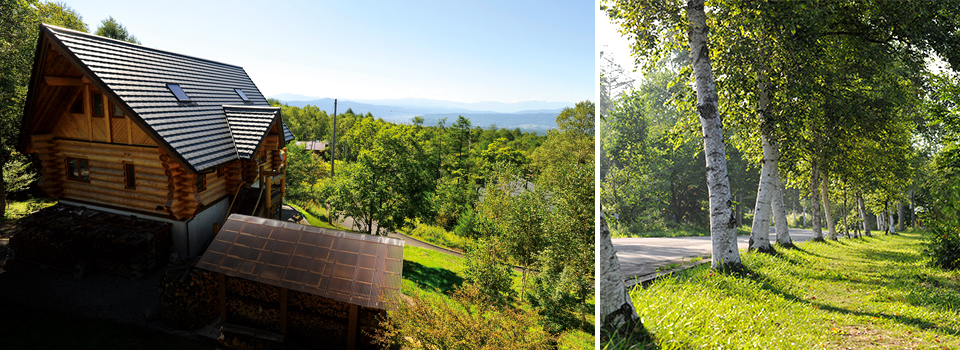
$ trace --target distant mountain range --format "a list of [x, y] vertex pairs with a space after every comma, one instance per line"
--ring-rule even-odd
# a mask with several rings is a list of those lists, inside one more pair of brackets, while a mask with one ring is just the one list
[[[437, 100], [408, 98], [410, 99], [362, 100], [355, 101], [337, 100], [337, 112], [341, 113], [349, 109], [358, 114], [372, 113], [375, 117], [393, 122], [410, 124], [414, 115], [423, 117], [426, 125], [435, 125], [441, 118], [447, 118], [446, 124], [450, 125], [461, 115], [470, 119], [472, 125], [486, 128], [493, 124], [501, 128], [519, 128], [524, 131], [544, 133], [548, 130], [556, 127], [555, 117], [566, 107], [573, 107], [575, 103], [561, 102], [527, 101], [511, 103], [495, 102], [481, 102], [467, 103]], [[334, 100], [330, 98], [320, 98], [291, 94], [280, 94], [271, 97], [279, 100], [287, 105], [301, 107], [311, 104], [332, 114], [334, 106]]]

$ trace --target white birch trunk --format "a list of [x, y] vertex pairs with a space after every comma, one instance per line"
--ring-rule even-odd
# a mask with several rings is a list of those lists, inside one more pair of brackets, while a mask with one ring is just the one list
[[905, 207], [904, 203], [900, 202], [898, 202], [898, 221], [899, 229], [900, 231], [904, 231], [906, 226], [905, 225]]
[[888, 233], [892, 234], [896, 233], [896, 230], [893, 218], [893, 208], [891, 207], [887, 213], [889, 226]]
[[708, 29], [704, 7], [704, 0], [689, 0], [686, 7], [688, 22], [688, 40], [696, 84], [697, 100], [697, 108], [702, 128], [709, 198], [712, 250], [712, 269], [741, 269], [741, 263], [736, 238], [736, 219], [733, 214], [723, 137], [722, 122], [719, 114], [717, 93], [711, 66], [707, 41]]
[[770, 132], [768, 113], [770, 107], [769, 90], [769, 83], [765, 72], [761, 71], [758, 75], [758, 116], [761, 121], [761, 141], [763, 156], [761, 160], [761, 171], [755, 207], [755, 213], [748, 245], [748, 249], [769, 253], [774, 252], [769, 239], [769, 224], [767, 220], [771, 217], [772, 197], [778, 186], [776, 182], [777, 160], [776, 150], [769, 140]]
[[825, 217], [828, 229], [828, 235], [829, 239], [833, 240], [837, 240], [837, 233], [835, 228], [835, 224], [832, 217], [831, 206], [829, 196], [829, 174], [826, 172], [822, 172], [822, 184], [821, 189], [824, 212]]
[[768, 219], [771, 215], [772, 199], [777, 186], [774, 172], [777, 166], [771, 144], [767, 141], [766, 137], [761, 136], [761, 140], [763, 147], [763, 155], [760, 180], [758, 188], [754, 219], [749, 240], [749, 249], [768, 253], [773, 252], [769, 238], [769, 224]]
[[786, 209], [782, 197], [783, 190], [779, 180], [779, 172], [774, 170], [775, 180], [775, 190], [772, 196], [772, 209], [775, 217], [776, 233], [776, 239], [778, 244], [782, 246], [792, 246], [792, 240], [790, 236], [786, 214]]
[[868, 224], [864, 202], [862, 196], [859, 192], [857, 195], [857, 203], [859, 212], [861, 219], [861, 224], [864, 231], [864, 235], [871, 236]]
[[631, 299], [624, 284], [624, 277], [621, 271], [619, 262], [604, 215], [601, 212], [597, 242], [597, 260], [599, 272], [599, 297], [601, 310], [602, 326], [612, 330], [634, 327], [640, 321]]
[[811, 169], [810, 192], [809, 203], [811, 212], [812, 230], [813, 231], [811, 241], [823, 241], [824, 239], [823, 234], [821, 229], [820, 214], [819, 185], [819, 175], [818, 162], [814, 161], [811, 161]]

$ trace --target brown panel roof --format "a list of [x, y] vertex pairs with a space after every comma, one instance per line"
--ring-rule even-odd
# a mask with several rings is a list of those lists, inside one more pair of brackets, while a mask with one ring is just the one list
[[394, 297], [399, 293], [402, 274], [404, 241], [393, 238], [331, 230], [281, 221], [236, 214], [231, 214], [198, 263], [197, 267], [233, 276], [325, 297], [366, 307], [386, 310], [394, 308]]

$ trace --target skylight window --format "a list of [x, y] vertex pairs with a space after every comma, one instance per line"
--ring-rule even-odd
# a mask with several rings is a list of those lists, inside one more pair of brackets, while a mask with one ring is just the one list
[[250, 100], [245, 94], [242, 89], [236, 88], [235, 91], [240, 97], [243, 101], [250, 101]]
[[167, 84], [168, 89], [171, 91], [180, 102], [186, 102], [190, 101], [190, 98], [189, 98], [178, 84]]

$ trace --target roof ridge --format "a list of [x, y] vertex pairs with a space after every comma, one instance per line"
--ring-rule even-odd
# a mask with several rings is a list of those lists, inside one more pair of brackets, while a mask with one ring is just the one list
[[45, 23], [41, 23], [41, 26], [53, 31], [60, 32], [68, 32], [72, 34], [80, 35], [94, 39], [106, 41], [151, 51], [168, 54], [191, 59], [227, 66], [242, 69], [243, 67], [236, 65], [221, 62], [203, 58], [177, 53], [170, 51], [155, 48], [138, 44], [131, 43], [124, 41], [75, 30], [61, 27]]
[[280, 107], [266, 106], [258, 106], [236, 105], [221, 105], [222, 108], [248, 109], [252, 109], [273, 110], [280, 110]]

